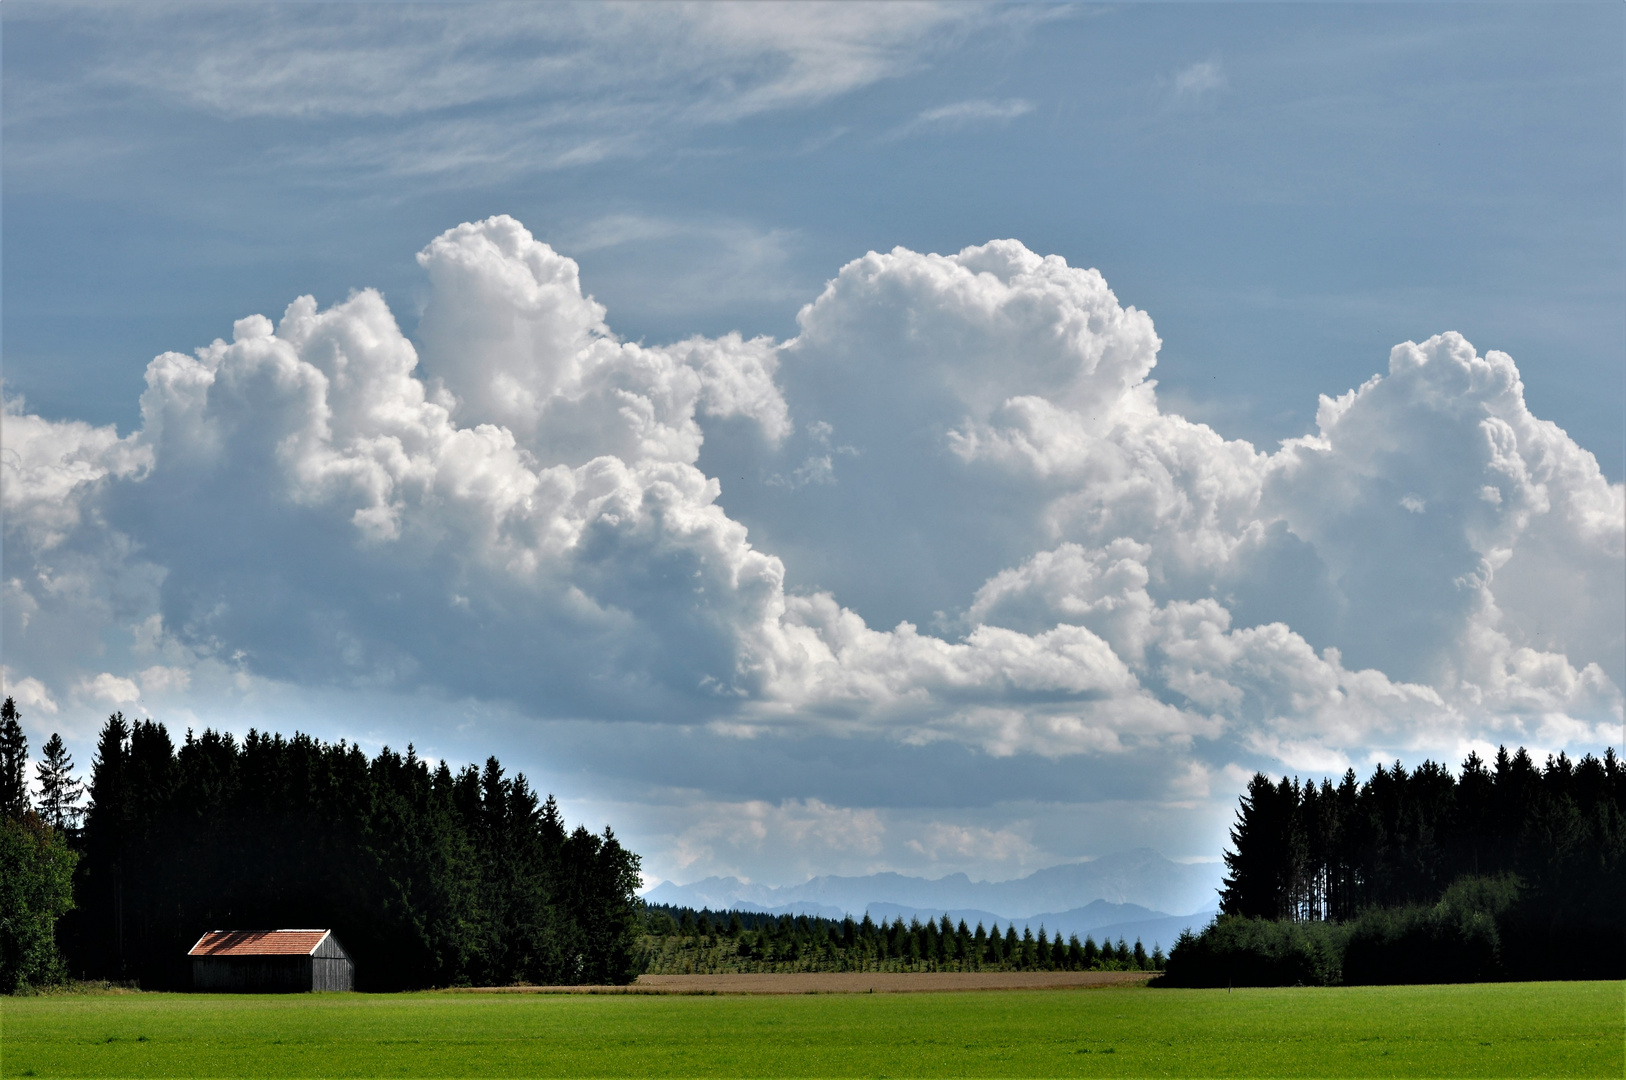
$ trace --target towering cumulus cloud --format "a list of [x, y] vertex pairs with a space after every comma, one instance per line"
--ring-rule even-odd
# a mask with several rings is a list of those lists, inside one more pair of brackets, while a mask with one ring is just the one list
[[[1156, 755], [1171, 786], [1233, 761], [1319, 768], [1407, 750], [1452, 753], [1485, 740], [1587, 746], [1618, 733], [1626, 674], [1626, 504], [1589, 453], [1527, 409], [1514, 360], [1448, 334], [1393, 349], [1387, 373], [1320, 405], [1316, 431], [1267, 452], [1160, 409], [1151, 377], [1160, 344], [1149, 316], [1119, 302], [1100, 275], [1001, 240], [947, 257], [897, 250], [852, 261], [800, 315], [796, 339], [698, 338], [655, 348], [618, 340], [569, 260], [503, 216], [446, 231], [418, 255], [432, 288], [414, 342], [403, 335], [380, 294], [365, 290], [326, 310], [298, 297], [276, 322], [256, 314], [196, 354], [164, 353], [149, 364], [140, 431], [131, 434], [32, 416], [14, 399], [5, 416], [6, 683], [38, 708], [193, 707], [259, 682], [416, 690], [497, 700], [541, 717], [707, 724], [722, 739], [810, 732], [909, 743], [956, 741], [993, 755]], [[753, 466], [703, 472], [703, 460]]]

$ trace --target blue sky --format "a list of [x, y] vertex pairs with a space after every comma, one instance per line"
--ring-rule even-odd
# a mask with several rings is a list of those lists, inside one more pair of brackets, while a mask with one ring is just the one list
[[1508, 742], [1580, 750], [1619, 740], [1626, 628], [1620, 510], [1626, 435], [1625, 17], [1618, 5], [637, 6], [60, 6], [4, 5], [5, 667], [35, 745], [60, 727], [81, 755], [111, 706], [185, 726], [294, 727], [465, 760], [495, 749], [591, 821], [612, 820], [660, 877], [730, 872], [777, 884], [811, 873], [889, 869], [996, 876], [1144, 843], [1181, 858], [1214, 857], [1246, 772], [1327, 770]]

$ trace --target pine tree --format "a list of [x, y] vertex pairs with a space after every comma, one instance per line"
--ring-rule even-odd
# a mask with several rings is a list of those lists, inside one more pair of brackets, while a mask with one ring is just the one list
[[58, 733], [53, 733], [43, 748], [43, 760], [35, 767], [40, 789], [37, 806], [42, 821], [58, 830], [70, 830], [76, 827], [82, 811], [78, 804], [83, 794], [83, 785], [73, 774], [74, 763]]
[[26, 769], [28, 749], [26, 738], [19, 723], [20, 717], [13, 698], [8, 695], [0, 707], [0, 817], [21, 820], [29, 808]]

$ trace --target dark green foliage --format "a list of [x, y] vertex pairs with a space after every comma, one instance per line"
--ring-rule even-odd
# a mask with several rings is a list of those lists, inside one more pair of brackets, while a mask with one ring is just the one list
[[1369, 909], [1351, 924], [1343, 966], [1345, 984], [1404, 984], [1490, 981], [1505, 977], [1498, 922], [1512, 910], [1518, 899], [1518, 884], [1511, 877], [1493, 878], [1464, 878], [1447, 889], [1438, 904]]
[[28, 796], [26, 776], [27, 742], [19, 722], [20, 718], [13, 699], [8, 695], [0, 705], [0, 817], [20, 820], [28, 809]]
[[185, 953], [202, 931], [216, 928], [331, 927], [355, 958], [361, 987], [387, 989], [436, 985], [631, 981], [639, 922], [637, 859], [609, 833], [567, 832], [551, 798], [542, 803], [522, 775], [507, 778], [496, 759], [455, 772], [385, 748], [371, 760], [354, 745], [250, 732], [242, 742], [210, 730], [175, 747], [162, 724], [133, 723], [115, 713], [101, 734], [93, 767], [77, 885], [80, 908], [69, 920], [68, 955], [78, 974], [180, 988], [190, 984]]
[[1280, 920], [1224, 914], [1199, 935], [1183, 932], [1172, 950], [1160, 985], [1182, 987], [1223, 986], [1337, 985], [1342, 982], [1342, 965], [1348, 929], [1328, 922]]
[[1359, 785], [1351, 770], [1338, 785], [1254, 776], [1231, 834], [1220, 920], [1200, 936], [1184, 936], [1170, 955], [1168, 985], [1222, 985], [1235, 979], [1276, 984], [1320, 981], [1331, 970], [1311, 947], [1323, 920], [1341, 923], [1340, 979], [1361, 983], [1442, 982], [1500, 979], [1620, 978], [1626, 970], [1626, 771], [1612, 749], [1576, 762], [1559, 753], [1539, 769], [1522, 748], [1512, 755], [1503, 747], [1490, 767], [1471, 753], [1458, 776], [1430, 761], [1410, 773], [1397, 762]]
[[46, 763], [38, 770], [46, 788], [42, 797], [43, 818], [29, 807], [26, 774], [28, 748], [14, 700], [8, 695], [0, 705], [0, 993], [10, 993], [23, 986], [38, 986], [62, 981], [65, 972], [56, 937], [58, 919], [73, 906], [72, 877], [77, 855], [68, 848], [65, 828], [73, 788], [72, 767], [59, 736], [53, 735], [46, 745]]
[[72, 878], [76, 857], [67, 847], [63, 835], [49, 827], [29, 811], [18, 817], [0, 816], [0, 993], [10, 993], [22, 986], [38, 986], [61, 981], [63, 972], [53, 930], [60, 916], [72, 907]]
[[1228, 872], [1221, 894], [1222, 913], [1269, 918], [1349, 920], [1368, 907], [1434, 903], [1451, 883], [1465, 876], [1516, 875], [1533, 890], [1549, 894], [1555, 917], [1601, 930], [1608, 911], [1591, 902], [1606, 895], [1606, 879], [1619, 884], [1626, 844], [1626, 771], [1610, 748], [1602, 759], [1589, 755], [1574, 763], [1562, 753], [1539, 769], [1522, 748], [1511, 755], [1503, 748], [1490, 769], [1474, 753], [1464, 762], [1460, 779], [1431, 761], [1410, 772], [1399, 764], [1377, 769], [1363, 785], [1348, 771], [1338, 786], [1255, 775], [1242, 801], [1225, 860]]

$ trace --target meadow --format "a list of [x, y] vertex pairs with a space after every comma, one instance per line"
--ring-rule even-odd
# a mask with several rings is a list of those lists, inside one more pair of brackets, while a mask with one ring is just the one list
[[1626, 983], [1589, 982], [1388, 987], [1197, 990], [1111, 989], [942, 993], [745, 996], [481, 994], [442, 992], [384, 995], [223, 996], [148, 994], [6, 998], [0, 1006], [0, 1076], [401, 1076], [1521, 1076], [1622, 1077]]

